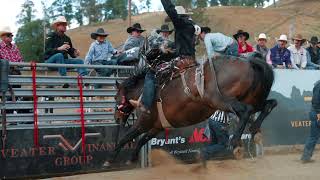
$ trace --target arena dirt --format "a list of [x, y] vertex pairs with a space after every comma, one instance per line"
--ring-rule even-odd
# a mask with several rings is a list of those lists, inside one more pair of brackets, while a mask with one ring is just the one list
[[302, 164], [299, 160], [301, 154], [295, 153], [276, 155], [267, 155], [260, 159], [227, 160], [223, 161], [208, 161], [208, 169], [203, 169], [197, 164], [183, 164], [177, 161], [168, 154], [166, 152], [157, 150], [152, 152], [152, 157], [153, 167], [145, 169], [138, 169], [126, 171], [109, 172], [103, 173], [89, 174], [57, 178], [53, 179], [69, 179], [73, 180], [77, 179], [82, 180], [142, 180], [318, 180], [320, 177], [320, 154], [318, 150], [314, 156], [315, 162], [306, 164]]

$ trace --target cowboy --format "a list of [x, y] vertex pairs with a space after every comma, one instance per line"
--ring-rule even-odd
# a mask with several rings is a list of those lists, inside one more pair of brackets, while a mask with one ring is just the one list
[[167, 24], [163, 24], [160, 29], [156, 30], [154, 35], [149, 37], [148, 40], [148, 41], [150, 48], [154, 49], [158, 49], [163, 45], [165, 45], [166, 48], [169, 48], [174, 49], [174, 42], [169, 39], [169, 37], [172, 33], [175, 30], [170, 30], [169, 26]]
[[[173, 23], [175, 30], [175, 39], [176, 51], [179, 57], [178, 59], [183, 63], [186, 62], [186, 64], [192, 63], [193, 65], [195, 62], [195, 45], [196, 35], [199, 35], [201, 31], [200, 27], [195, 25], [195, 24], [192, 20], [189, 15], [193, 13], [187, 13], [185, 9], [181, 6], [176, 7], [172, 4], [171, 0], [161, 0], [163, 7]], [[155, 73], [153, 69], [149, 69], [146, 74], [144, 84], [142, 98], [141, 97], [142, 105], [139, 101], [131, 100], [130, 101], [131, 104], [136, 107], [140, 107], [141, 113], [141, 117], [146, 120], [151, 119], [151, 109], [154, 101], [155, 95]]]
[[[84, 64], [83, 60], [79, 59], [75, 59], [81, 54], [79, 50], [74, 48], [72, 44], [71, 40], [65, 33], [67, 29], [67, 21], [65, 17], [63, 16], [59, 16], [52, 24], [52, 26], [54, 30], [54, 32], [50, 33], [47, 37], [45, 49], [45, 62], [48, 63], [70, 64]], [[67, 71], [65, 67], [59, 67], [58, 69], [59, 73], [62, 77], [67, 75]], [[77, 68], [78, 72], [78, 74], [82, 76], [87, 75], [87, 72], [85, 68]], [[69, 87], [69, 85], [64, 83], [63, 87], [65, 88]], [[69, 56], [73, 57], [71, 58], [67, 57]]]
[[266, 45], [267, 41], [267, 37], [266, 34], [262, 33], [260, 34], [259, 34], [257, 42], [259, 42], [255, 45], [254, 50], [254, 51], [260, 53], [262, 56], [265, 61], [267, 56], [267, 55], [269, 51], [269, 49]]
[[271, 65], [275, 68], [279, 68], [281, 69], [288, 68], [292, 68], [291, 61], [290, 57], [291, 57], [290, 51], [286, 48], [286, 47], [288, 40], [286, 35], [281, 35], [279, 39], [278, 40], [278, 44], [274, 46], [274, 47], [270, 49], [270, 53], [267, 56], [267, 63]]
[[201, 34], [199, 35], [199, 39], [203, 41], [204, 41], [208, 56], [209, 60], [210, 59], [214, 58], [217, 54], [220, 54], [234, 56], [238, 56], [238, 45], [236, 41], [232, 38], [225, 35], [221, 33], [211, 33], [211, 29], [208, 27], [201, 27]]
[[315, 64], [320, 65], [320, 48], [316, 45], [319, 44], [318, 38], [316, 36], [312, 36], [310, 41], [310, 45], [307, 49], [308, 53], [309, 52], [311, 60], [311, 62]]
[[13, 34], [9, 27], [3, 27], [1, 28], [0, 29], [0, 37], [2, 41], [1, 40], [0, 47], [0, 59], [4, 59], [7, 60], [11, 62], [23, 62], [23, 59], [21, 54], [18, 48], [15, 44], [12, 43], [13, 38]]
[[303, 38], [301, 34], [296, 34], [292, 39], [294, 43], [294, 45], [292, 45], [287, 49], [290, 51], [291, 55], [291, 63], [294, 69], [305, 69], [307, 64], [307, 53], [306, 49], [302, 47], [302, 46], [306, 40], [306, 39]]
[[230, 124], [230, 119], [228, 113], [218, 110], [208, 119], [208, 124], [206, 128], [206, 131], [210, 131], [205, 133], [205, 136], [207, 136], [207, 138], [211, 139], [211, 143], [206, 146], [206, 147], [202, 149], [201, 154], [201, 158], [204, 162], [209, 159], [215, 156], [219, 155], [220, 152], [224, 152], [227, 150], [228, 142], [229, 138], [228, 127]]
[[[114, 60], [110, 57], [117, 53], [117, 50], [113, 48], [112, 44], [107, 40], [106, 41], [106, 37], [110, 34], [108, 32], [107, 34], [103, 28], [98, 28], [95, 32], [91, 33], [91, 38], [96, 41], [94, 41], [91, 45], [87, 54], [85, 58], [85, 64], [100, 65], [115, 65], [118, 63]], [[100, 68], [96, 68], [95, 70], [99, 76], [106, 77], [111, 75], [113, 71], [111, 70], [113, 69]]]
[[307, 163], [312, 162], [311, 158], [316, 145], [318, 140], [320, 137], [320, 81], [318, 81], [317, 83], [316, 81], [314, 88], [313, 87], [312, 107], [310, 112], [309, 115], [311, 121], [310, 134], [306, 141], [303, 154], [301, 158], [301, 160], [303, 163]]
[[130, 34], [128, 38], [124, 44], [123, 46], [123, 50], [121, 51], [125, 51], [136, 47], [142, 48], [143, 47], [145, 42], [145, 38], [141, 35], [145, 30], [140, 27], [142, 26], [138, 23], [136, 23], [129, 27], [127, 28], [127, 32]]
[[246, 32], [242, 30], [238, 30], [236, 34], [233, 35], [233, 37], [237, 40], [238, 44], [238, 50], [239, 56], [246, 57], [247, 57], [249, 53], [253, 52], [253, 47], [248, 43], [247, 42], [247, 41], [249, 38], [250, 37], [248, 32]]

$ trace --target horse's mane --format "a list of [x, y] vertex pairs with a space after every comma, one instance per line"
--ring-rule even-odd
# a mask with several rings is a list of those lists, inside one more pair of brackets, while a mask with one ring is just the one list
[[144, 68], [138, 68], [133, 71], [130, 76], [121, 83], [124, 88], [128, 90], [129, 89], [135, 88], [136, 86], [136, 85], [140, 79], [144, 79], [145, 76], [147, 71], [147, 67], [142, 67]]

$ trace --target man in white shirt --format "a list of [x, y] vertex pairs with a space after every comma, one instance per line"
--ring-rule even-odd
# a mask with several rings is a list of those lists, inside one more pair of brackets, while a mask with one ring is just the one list
[[307, 64], [307, 51], [306, 49], [302, 47], [303, 43], [307, 40], [305, 38], [304, 40], [301, 34], [297, 34], [293, 37], [292, 41], [293, 39], [294, 44], [289, 47], [288, 50], [290, 51], [291, 57], [290, 55], [291, 59], [292, 67], [295, 69], [305, 69]]

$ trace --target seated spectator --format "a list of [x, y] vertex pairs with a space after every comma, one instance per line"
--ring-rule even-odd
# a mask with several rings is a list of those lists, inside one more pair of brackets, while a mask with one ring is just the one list
[[[67, 21], [65, 17], [63, 16], [59, 16], [52, 24], [54, 31], [48, 35], [46, 43], [45, 56], [45, 62], [48, 63], [70, 64], [84, 64], [83, 60], [79, 59], [75, 59], [80, 55], [80, 51], [74, 48], [72, 44], [71, 39], [65, 34], [67, 25]], [[67, 71], [65, 67], [62, 67], [58, 68], [59, 73], [62, 77], [67, 75]], [[83, 76], [88, 74], [85, 68], [77, 68], [79, 75]], [[65, 88], [69, 87], [69, 85], [64, 83], [63, 87]], [[72, 57], [71, 59], [67, 56], [69, 55]]]
[[252, 46], [251, 45], [247, 43], [247, 41], [249, 38], [249, 33], [247, 32], [242, 31], [244, 30], [238, 30], [238, 32], [232, 36], [237, 40], [238, 44], [238, 50], [239, 56], [243, 57], [247, 57], [249, 54], [250, 53], [254, 51]]
[[0, 30], [0, 35], [2, 42], [1, 40], [0, 47], [0, 59], [4, 59], [9, 61], [12, 62], [23, 62], [23, 59], [19, 50], [17, 46], [13, 43], [12, 44], [13, 34], [9, 27], [2, 27]]
[[[85, 64], [100, 65], [115, 65], [118, 63], [114, 60], [110, 60], [112, 55], [117, 53], [117, 50], [113, 48], [112, 44], [107, 40], [106, 39], [106, 38], [109, 34], [105, 32], [103, 28], [99, 28], [96, 32], [92, 33], [91, 34], [91, 38], [95, 40], [91, 45], [87, 54], [85, 58]], [[111, 75], [113, 71], [111, 70], [113, 69], [100, 68], [96, 68], [95, 70], [99, 76], [101, 76], [106, 77]]]
[[307, 50], [309, 53], [311, 60], [311, 62], [315, 64], [320, 65], [320, 49], [317, 45], [319, 44], [318, 38], [315, 36], [313, 36], [310, 41], [310, 45], [307, 49]]
[[148, 41], [150, 48], [154, 49], [158, 49], [159, 48], [163, 45], [168, 48], [174, 49], [174, 43], [173, 41], [169, 39], [169, 37], [172, 33], [175, 30], [170, 30], [168, 25], [167, 24], [163, 24], [160, 29], [156, 30], [156, 33], [151, 36], [149, 36]]
[[266, 59], [266, 57], [269, 51], [269, 49], [266, 45], [267, 41], [267, 37], [266, 34], [262, 33], [259, 36], [257, 42], [258, 40], [258, 44], [255, 45], [254, 50], [256, 52], [260, 53], [264, 59], [265, 61]]
[[290, 50], [291, 56], [291, 63], [293, 68], [296, 69], [305, 69], [307, 64], [307, 53], [306, 49], [302, 47], [303, 43], [307, 40], [305, 38], [304, 40], [301, 34], [298, 34], [293, 37], [293, 39], [294, 45], [291, 45], [288, 49]]
[[206, 47], [208, 58], [211, 59], [217, 55], [218, 54], [229, 55], [234, 56], [238, 56], [238, 43], [232, 38], [225, 35], [221, 33], [210, 33], [211, 31], [212, 30], [208, 27], [202, 27], [201, 29], [201, 33], [199, 36], [199, 38], [203, 41], [204, 41]]
[[135, 47], [143, 47], [145, 42], [145, 38], [140, 34], [146, 31], [142, 29], [140, 24], [138, 23], [136, 23], [131, 26], [132, 27], [127, 28], [127, 32], [130, 34], [123, 47], [123, 50], [121, 51], [125, 51], [131, 49]]
[[267, 62], [273, 66], [274, 68], [278, 68], [282, 69], [287, 68], [292, 68], [291, 61], [290, 57], [291, 57], [290, 51], [286, 48], [286, 47], [288, 40], [286, 35], [281, 35], [279, 39], [278, 40], [278, 44], [272, 48], [270, 50], [267, 56]]
[[311, 70], [313, 70], [320, 69], [320, 65], [316, 64], [311, 61], [311, 57], [309, 52], [307, 50], [307, 62], [306, 69]]

